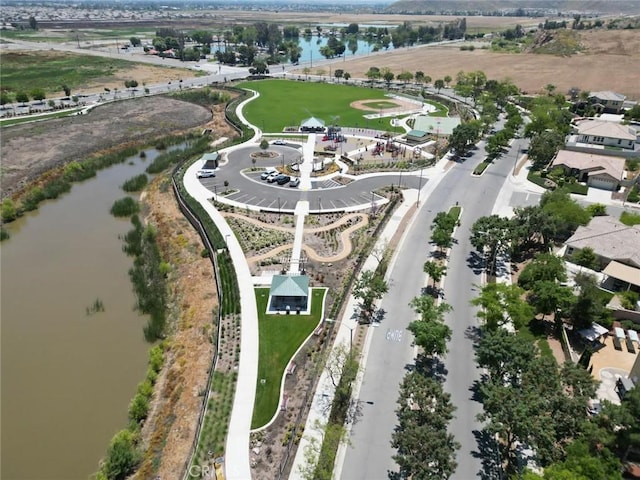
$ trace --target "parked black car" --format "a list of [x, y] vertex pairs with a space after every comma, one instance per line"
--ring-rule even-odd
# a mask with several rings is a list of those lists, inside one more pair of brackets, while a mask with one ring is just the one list
[[276, 183], [277, 181], [278, 185], [284, 185], [288, 183], [291, 179], [291, 177], [287, 175], [281, 174], [276, 178]]

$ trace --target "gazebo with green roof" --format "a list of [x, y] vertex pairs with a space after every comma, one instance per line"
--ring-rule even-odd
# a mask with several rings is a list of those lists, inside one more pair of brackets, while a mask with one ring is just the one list
[[267, 310], [269, 312], [286, 311], [307, 312], [309, 304], [309, 277], [305, 275], [274, 275], [272, 279]]

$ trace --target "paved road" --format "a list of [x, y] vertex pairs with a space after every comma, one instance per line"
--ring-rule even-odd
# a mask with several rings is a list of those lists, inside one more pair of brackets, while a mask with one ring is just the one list
[[373, 336], [359, 398], [364, 413], [353, 429], [351, 439], [352, 447], [348, 447], [341, 477], [346, 480], [369, 479], [373, 480], [389, 478], [389, 474], [397, 471], [390, 442], [396, 423], [395, 411], [399, 383], [413, 361], [412, 337], [405, 327], [415, 317], [407, 303], [419, 293], [425, 278], [421, 265], [428, 259], [429, 227], [436, 213], [448, 209], [457, 202], [463, 207], [461, 225], [456, 232], [457, 243], [453, 246], [445, 284], [445, 301], [455, 308], [445, 319], [453, 331], [448, 354], [444, 360], [445, 390], [451, 393], [452, 403], [458, 408], [449, 429], [462, 445], [457, 457], [458, 467], [452, 479], [497, 478], [491, 461], [496, 457], [480, 434], [481, 426], [475, 418], [482, 409], [481, 404], [474, 399], [473, 387], [480, 374], [475, 366], [473, 340], [478, 325], [475, 310], [469, 303], [477, 294], [475, 285], [480, 283], [481, 266], [477, 263], [468, 239], [471, 226], [478, 217], [490, 214], [501, 187], [514, 165], [507, 159], [515, 157], [517, 142], [511, 151], [493, 165], [488, 173], [479, 178], [470, 176], [473, 169], [481, 160], [484, 152], [480, 149], [463, 163], [455, 166], [444, 178], [428, 198], [408, 232], [397, 259], [391, 270], [391, 286], [380, 307], [387, 313]]
[[[311, 211], [342, 210], [360, 205], [366, 205], [381, 199], [372, 192], [386, 185], [397, 185], [401, 183], [403, 187], [417, 188], [421, 183], [423, 187], [428, 180], [423, 177], [421, 182], [417, 172], [410, 174], [405, 173], [401, 175], [397, 173], [368, 176], [356, 180], [346, 185], [341, 185], [334, 181], [326, 181], [314, 182], [314, 189], [306, 191], [270, 183], [260, 179], [261, 172], [241, 173], [241, 169], [248, 169], [254, 166], [249, 154], [260, 149], [256, 146], [237, 149], [230, 153], [228, 163], [221, 166], [215, 177], [201, 179], [201, 183], [212, 192], [212, 197], [228, 188], [238, 191], [226, 197], [230, 200], [267, 209], [286, 211], [292, 212], [299, 200], [308, 200]], [[296, 161], [302, 157], [298, 148], [272, 145], [269, 149], [283, 155], [287, 164]], [[269, 161], [260, 160], [259, 166], [276, 166], [281, 164], [282, 156]], [[223, 184], [228, 181], [228, 187]]]

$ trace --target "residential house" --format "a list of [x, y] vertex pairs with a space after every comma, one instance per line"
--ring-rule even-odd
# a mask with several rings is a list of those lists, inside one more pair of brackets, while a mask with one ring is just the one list
[[579, 226], [575, 232], [565, 243], [565, 257], [570, 260], [576, 253], [585, 248], [591, 248], [596, 255], [601, 266], [606, 267], [603, 272], [611, 281], [612, 287], [619, 289], [627, 289], [640, 290], [640, 225], [628, 226], [611, 216], [596, 216], [585, 226]]
[[595, 119], [585, 119], [575, 123], [576, 142], [591, 145], [604, 147], [605, 148], [610, 147], [614, 149], [626, 149], [633, 150], [638, 139], [638, 133], [635, 128], [610, 121], [606, 121]]
[[592, 92], [589, 96], [590, 105], [594, 106], [599, 113], [613, 113], [617, 114], [621, 113], [626, 96], [612, 91], [602, 91], [598, 92]]
[[616, 191], [620, 186], [620, 182], [624, 179], [625, 169], [625, 159], [620, 157], [593, 154], [567, 150], [560, 150], [557, 154], [552, 163], [552, 167], [562, 167], [567, 174], [574, 176], [581, 182], [586, 182], [589, 186], [602, 189]]

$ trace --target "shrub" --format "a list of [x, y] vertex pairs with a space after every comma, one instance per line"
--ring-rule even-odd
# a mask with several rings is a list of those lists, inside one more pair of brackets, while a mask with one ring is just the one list
[[639, 192], [638, 187], [639, 186], [635, 185], [628, 194], [627, 199], [628, 202], [638, 203], [640, 200], [640, 196]]
[[129, 405], [129, 409], [128, 413], [130, 421], [135, 424], [139, 424], [147, 418], [149, 407], [149, 397], [144, 396], [140, 393], [137, 393]]
[[148, 178], [146, 174], [142, 173], [142, 174], [136, 176], [124, 182], [122, 189], [126, 192], [137, 192], [142, 190], [148, 183]]
[[1, 211], [1, 217], [3, 222], [10, 222], [15, 220], [18, 216], [18, 212], [13, 201], [8, 198], [2, 202]]
[[633, 213], [625, 211], [621, 213], [620, 220], [623, 224], [630, 226], [636, 225], [640, 224], [640, 214]]
[[140, 209], [139, 203], [131, 197], [126, 197], [115, 201], [111, 208], [110, 213], [116, 217], [126, 217], [131, 216], [138, 213]]
[[101, 472], [108, 480], [123, 480], [130, 475], [141, 460], [141, 455], [137, 448], [138, 436], [129, 430], [122, 430], [115, 435], [111, 441], [107, 451], [106, 457], [102, 465]]
[[620, 294], [619, 295], [622, 306], [626, 309], [631, 310], [635, 310], [637, 303], [640, 298], [640, 295], [636, 292], [628, 290]]
[[0, 227], [0, 241], [6, 240], [10, 238], [10, 234], [4, 228]]

